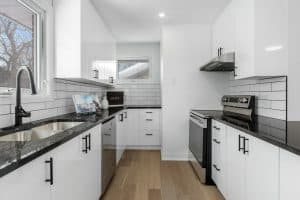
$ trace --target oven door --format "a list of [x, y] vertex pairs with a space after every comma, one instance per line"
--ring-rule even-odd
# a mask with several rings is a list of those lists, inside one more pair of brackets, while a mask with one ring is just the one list
[[207, 131], [208, 133], [207, 124], [207, 119], [197, 118], [192, 116], [190, 117], [189, 134], [189, 148], [190, 150], [193, 154], [195, 158], [201, 166], [202, 168], [206, 168], [207, 164]]

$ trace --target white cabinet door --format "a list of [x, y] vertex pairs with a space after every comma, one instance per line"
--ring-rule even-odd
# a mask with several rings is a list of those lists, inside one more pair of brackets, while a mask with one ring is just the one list
[[50, 200], [51, 195], [50, 194], [50, 184], [44, 181], [49, 178], [49, 166], [47, 166], [45, 162], [46, 160], [45, 156], [42, 156], [16, 170], [0, 178], [0, 200], [21, 200], [19, 199], [27, 200]]
[[279, 200], [279, 190], [278, 192], [279, 184], [279, 148], [265, 142], [259, 139], [257, 139], [249, 135], [245, 135], [247, 139], [246, 148], [248, 152], [246, 155], [246, 200]]
[[82, 155], [82, 151], [85, 146], [82, 141], [83, 135], [80, 135], [57, 148], [47, 154], [48, 159], [53, 157], [53, 174], [54, 182], [51, 188], [52, 190], [52, 200], [80, 200], [85, 199], [86, 192], [82, 184], [85, 181], [87, 172], [85, 168], [85, 161]]
[[216, 20], [212, 27], [213, 36], [212, 37], [213, 42], [212, 49], [212, 57], [216, 57], [218, 54], [218, 48], [223, 48], [223, 53], [230, 52], [234, 52], [235, 50], [235, 15], [234, 4], [230, 3], [228, 5]]
[[300, 167], [300, 156], [297, 155], [289, 152], [285, 150], [280, 149], [280, 200], [290, 200], [299, 199], [300, 194], [299, 185], [300, 175], [299, 171]]
[[226, 160], [226, 135], [227, 129], [225, 125], [214, 120], [213, 119], [212, 126], [213, 126], [212, 131], [212, 171], [213, 179], [215, 182], [218, 188], [223, 195], [226, 196], [227, 191], [226, 190]]
[[95, 200], [100, 198], [101, 194], [101, 141], [101, 125], [93, 128], [85, 133], [88, 137], [88, 149], [89, 149], [87, 154], [83, 154], [84, 162], [85, 177], [82, 181], [81, 179], [80, 181], [85, 192], [85, 196], [84, 199], [87, 200]]
[[241, 140], [243, 140], [238, 137], [244, 137], [244, 134], [237, 130], [230, 127], [227, 127], [227, 146], [226, 144], [227, 152], [227, 195], [226, 199], [231, 200], [240, 200], [245, 199], [245, 157], [242, 151], [239, 151], [239, 142], [241, 146]]
[[118, 164], [121, 158], [124, 151], [123, 145], [124, 133], [125, 135], [124, 126], [124, 114], [125, 113], [121, 112], [116, 116], [116, 150], [116, 163]]
[[236, 40], [236, 55], [235, 59], [236, 71], [237, 78], [242, 78], [249, 77], [254, 75], [254, 58], [255, 54], [254, 49], [254, 44], [255, 40], [254, 35], [254, 0], [240, 1], [242, 0], [233, 0], [232, 4], [235, 4], [236, 10], [235, 16], [235, 20], [236, 28], [235, 26]]
[[139, 139], [139, 109], [129, 109], [128, 112], [128, 116], [127, 120], [128, 126], [127, 140], [127, 144], [129, 147], [130, 149], [130, 146], [137, 146], [139, 142], [138, 137]]

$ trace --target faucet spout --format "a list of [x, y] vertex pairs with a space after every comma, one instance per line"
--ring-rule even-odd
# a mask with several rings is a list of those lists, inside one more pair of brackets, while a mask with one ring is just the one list
[[33, 95], [37, 94], [33, 76], [32, 72], [29, 67], [25, 66], [21, 66], [18, 70], [17, 72], [16, 81], [16, 98], [15, 117], [15, 126], [19, 126], [22, 125], [22, 118], [25, 117], [30, 117], [31, 115], [31, 113], [24, 110], [21, 105], [21, 76], [24, 70], [25, 71], [26, 71], [30, 81], [30, 83], [32, 94]]

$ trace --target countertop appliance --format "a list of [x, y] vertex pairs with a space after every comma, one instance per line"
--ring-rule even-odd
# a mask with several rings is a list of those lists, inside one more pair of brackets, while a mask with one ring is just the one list
[[116, 167], [116, 121], [115, 116], [112, 117], [102, 122], [102, 174], [102, 192], [103, 194], [106, 190], [115, 173]]
[[108, 91], [106, 95], [107, 95], [107, 99], [109, 103], [109, 106], [112, 107], [117, 107], [124, 106], [124, 91]]
[[[211, 130], [211, 116], [203, 111], [192, 110], [190, 113], [189, 138], [189, 148], [191, 152], [190, 162], [201, 182], [205, 184], [212, 184], [211, 175], [211, 143], [212, 139]], [[222, 118], [227, 121], [238, 124], [242, 126], [248, 127], [254, 119], [255, 115], [255, 96], [247, 95], [227, 95], [222, 98], [223, 109], [223, 113]], [[208, 112], [211, 114], [212, 111]]]

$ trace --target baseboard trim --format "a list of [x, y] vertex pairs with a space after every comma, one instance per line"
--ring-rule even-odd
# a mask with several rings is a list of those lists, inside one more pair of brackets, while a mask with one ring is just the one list
[[127, 146], [126, 149], [129, 150], [161, 150], [161, 146]]

